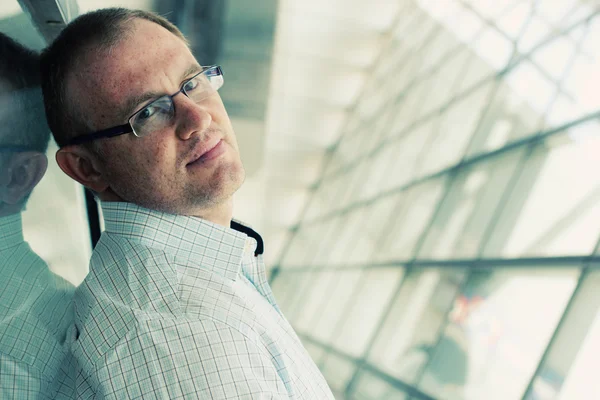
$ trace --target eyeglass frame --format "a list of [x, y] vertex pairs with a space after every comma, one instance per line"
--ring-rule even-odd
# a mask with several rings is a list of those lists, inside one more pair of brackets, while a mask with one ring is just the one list
[[[160, 96], [142, 107], [136, 111], [128, 118], [128, 122], [125, 124], [108, 128], [89, 134], [82, 135], [71, 139], [67, 144], [67, 146], [87, 143], [95, 140], [114, 137], [126, 134], [132, 133], [137, 137], [145, 137], [137, 135], [130, 121], [139, 113], [156, 101], [166, 96]], [[189, 98], [188, 94], [184, 90], [185, 85], [198, 76], [203, 74], [212, 69], [216, 69], [217, 73], [216, 76], [223, 76], [222, 68], [218, 65], [205, 66], [196, 74], [182, 82], [180, 89], [176, 92], [170, 95], [167, 95], [173, 103], [173, 98], [178, 94], [182, 93]]]

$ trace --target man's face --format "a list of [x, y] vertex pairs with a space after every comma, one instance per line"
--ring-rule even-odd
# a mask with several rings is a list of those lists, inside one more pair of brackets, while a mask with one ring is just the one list
[[[226, 202], [241, 185], [245, 175], [240, 159], [238, 146], [232, 126], [219, 95], [214, 93], [197, 104], [181, 93], [173, 98], [175, 115], [171, 123], [164, 129], [140, 138], [130, 134], [97, 141], [99, 157], [99, 169], [109, 187], [103, 197], [131, 202], [149, 208], [184, 215], [200, 215], [203, 211]], [[174, 93], [181, 88], [181, 83], [195, 74], [190, 69], [199, 65], [184, 42], [161, 26], [145, 20], [134, 20], [132, 30], [109, 52], [88, 55], [69, 77], [67, 91], [71, 102], [88, 120], [94, 131], [126, 123], [129, 116], [159, 96]], [[130, 100], [150, 93], [152, 97], [132, 106]]]

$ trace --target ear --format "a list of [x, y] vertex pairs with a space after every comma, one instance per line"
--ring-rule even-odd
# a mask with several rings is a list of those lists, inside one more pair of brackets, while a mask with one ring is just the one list
[[69, 146], [59, 149], [56, 154], [56, 161], [63, 172], [79, 183], [97, 193], [103, 193], [109, 186], [105, 180], [101, 171], [100, 164], [98, 157], [85, 147], [76, 145], [74, 146]]
[[3, 177], [4, 182], [1, 196], [4, 203], [13, 205], [21, 203], [32, 191], [44, 175], [47, 169], [48, 161], [44, 153], [33, 151], [27, 151], [13, 154], [4, 166]]

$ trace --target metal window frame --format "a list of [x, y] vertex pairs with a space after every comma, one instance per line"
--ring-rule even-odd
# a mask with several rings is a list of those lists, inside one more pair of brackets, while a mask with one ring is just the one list
[[[588, 23], [600, 13], [600, 8], [593, 9], [585, 16], [560, 27], [552, 26], [552, 30], [524, 54], [518, 52], [516, 44], [535, 14], [535, 0], [533, 7], [515, 40], [509, 39], [514, 45], [513, 54], [505, 68], [482, 79], [471, 87], [452, 97], [441, 107], [411, 122], [400, 132], [396, 132], [380, 142], [368, 153], [357, 154], [350, 164], [339, 164], [332, 170], [325, 164], [320, 178], [313, 186], [313, 193], [281, 254], [275, 274], [270, 277], [272, 282], [277, 273], [288, 274], [317, 273], [321, 271], [364, 270], [383, 268], [427, 269], [462, 268], [469, 277], [473, 271], [491, 269], [523, 269], [543, 267], [547, 269], [576, 269], [582, 272], [571, 297], [575, 298], [589, 271], [600, 269], [599, 240], [595, 250], [590, 254], [567, 256], [500, 258], [485, 258], [483, 251], [502, 215], [504, 206], [499, 203], [484, 231], [480, 245], [475, 257], [468, 259], [419, 259], [414, 256], [408, 259], [377, 263], [364, 262], [351, 265], [344, 263], [334, 265], [328, 264], [322, 265], [309, 262], [305, 264], [281, 265], [293, 241], [303, 230], [343, 216], [356, 209], [373, 207], [378, 200], [404, 192], [418, 185], [445, 176], [452, 176], [458, 172], [496, 156], [519, 149], [524, 151], [521, 162], [526, 163], [534, 151], [547, 140], [581, 124], [600, 118], [600, 110], [583, 115], [555, 126], [531, 131], [529, 135], [508, 143], [497, 149], [484, 153], [469, 154], [472, 136], [460, 162], [426, 176], [414, 178], [406, 184], [364, 200], [354, 195], [355, 201], [341, 208], [333, 209], [307, 219], [307, 211], [317, 195], [318, 189], [350, 173], [364, 163], [371, 163], [386, 144], [399, 139], [419, 125], [432, 119], [480, 86], [494, 80], [499, 81], [525, 61], [530, 62], [539, 73], [548, 78], [545, 70], [532, 57], [537, 51], [555, 40]], [[343, 354], [327, 343], [322, 343], [310, 336], [300, 334], [304, 340], [320, 347], [326, 351], [356, 363], [357, 368], [344, 393], [351, 396], [358, 376], [364, 369], [378, 369], [368, 363], [368, 354], [402, 287], [402, 280], [386, 308], [363, 356], [358, 358]], [[580, 54], [581, 40], [569, 40], [575, 49], [561, 77], [548, 79], [554, 85], [553, 98], [545, 113], [540, 113], [542, 119], [557, 98], [564, 92], [563, 85], [575, 59]], [[561, 320], [555, 328], [550, 341], [522, 396], [524, 400], [531, 391], [533, 384], [571, 308], [571, 299], [562, 312]], [[411, 95], [411, 88], [433, 74], [440, 65], [434, 65], [431, 69], [424, 71], [389, 100], [397, 105], [402, 97]], [[417, 255], [446, 196], [442, 195], [428, 223], [421, 233], [413, 254]], [[463, 0], [456, 0], [483, 21], [481, 31], [492, 29], [506, 37], [500, 28], [491, 20], [485, 18]], [[335, 151], [342, 146], [347, 139], [357, 140], [360, 126], [350, 132], [344, 131], [336, 145], [329, 150], [328, 159], [335, 157]], [[377, 374], [383, 381], [391, 382], [414, 398], [421, 398], [411, 392], [417, 388], [389, 377]], [[503, 193], [503, 201], [507, 200], [522, 175], [516, 170], [509, 180]], [[450, 54], [456, 53], [467, 44], [462, 43], [446, 52], [438, 64], [442, 64]], [[384, 60], [387, 49], [385, 45], [377, 61]], [[337, 323], [342, 324], [348, 316], [344, 314]], [[353, 121], [357, 117], [349, 114], [348, 120]], [[381, 93], [385, 91], [385, 87], [379, 84]], [[355, 112], [358, 102], [349, 111]], [[366, 122], [360, 121], [359, 126]], [[575, 6], [569, 13], [573, 13]]]

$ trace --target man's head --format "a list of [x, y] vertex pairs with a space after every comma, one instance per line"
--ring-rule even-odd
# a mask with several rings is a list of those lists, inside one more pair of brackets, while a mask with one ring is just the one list
[[[148, 12], [122, 9], [103, 9], [81, 16], [68, 25], [54, 42], [42, 55], [42, 85], [49, 125], [61, 149], [57, 154], [57, 161], [64, 172], [96, 193], [101, 200], [132, 202], [148, 208], [179, 214], [200, 216], [210, 219], [215, 209], [230, 208], [231, 197], [243, 182], [244, 173], [233, 128], [218, 93], [214, 91], [197, 102], [181, 92], [172, 98], [174, 112], [164, 127], [139, 138], [132, 133], [96, 140], [88, 144], [68, 145], [73, 138], [127, 123], [131, 116], [159, 97], [176, 93], [187, 80], [202, 70], [178, 29], [165, 19]], [[153, 110], [146, 110], [144, 115], [152, 115]]]
[[50, 131], [46, 123], [40, 86], [39, 55], [23, 46], [4, 34], [0, 32], [0, 217], [21, 211], [33, 189], [42, 178], [47, 168], [47, 159], [45, 155], [50, 137]]

